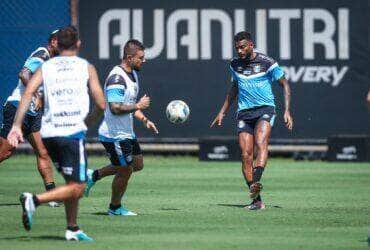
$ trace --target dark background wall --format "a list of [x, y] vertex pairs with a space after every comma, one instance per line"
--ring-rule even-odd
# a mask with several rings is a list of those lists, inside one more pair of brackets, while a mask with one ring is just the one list
[[[34, 0], [1, 0], [0, 3], [0, 84], [0, 103], [3, 104], [16, 86], [18, 82], [17, 74], [27, 58], [37, 47], [46, 45], [48, 36], [54, 29], [70, 24], [70, 9], [69, 1], [63, 0], [44, 1]], [[2, 112], [0, 116], [0, 122], [2, 119]]]
[[[355, 6], [351, 1], [331, 1], [327, 0], [313, 1], [213, 1], [125, 1], [113, 0], [108, 2], [81, 0], [79, 6], [79, 21], [81, 36], [85, 42], [81, 54], [97, 67], [103, 81], [112, 67], [120, 62], [120, 52], [119, 39], [123, 43], [127, 37], [142, 38], [133, 32], [143, 26], [144, 44], [150, 48], [154, 43], [154, 9], [161, 9], [164, 14], [164, 23], [162, 35], [164, 40], [163, 49], [159, 55], [149, 60], [141, 72], [141, 83], [142, 93], [148, 93], [152, 98], [153, 106], [146, 112], [148, 116], [159, 124], [160, 137], [198, 137], [210, 135], [231, 135], [235, 134], [234, 109], [229, 113], [223, 128], [209, 129], [209, 124], [220, 108], [229, 84], [228, 58], [223, 58], [221, 48], [229, 46], [221, 43], [221, 36], [229, 31], [222, 30], [220, 22], [214, 21], [211, 26], [211, 34], [212, 54], [210, 59], [201, 59], [201, 41], [206, 39], [201, 30], [201, 11], [220, 10], [231, 19], [232, 37], [235, 27], [234, 13], [236, 9], [244, 11], [245, 29], [251, 31], [256, 38], [257, 48], [261, 39], [255, 36], [264, 32], [256, 29], [256, 20], [257, 12], [265, 11], [267, 54], [277, 60], [282, 66], [291, 67], [296, 75], [290, 78], [292, 93], [292, 111], [295, 121], [295, 129], [291, 134], [284, 128], [282, 119], [283, 103], [282, 89], [278, 86], [274, 86], [277, 102], [278, 118], [273, 133], [274, 138], [325, 138], [329, 135], [343, 133], [370, 134], [370, 122], [365, 100], [370, 84], [369, 65], [369, 1], [357, 1]], [[194, 25], [187, 25], [189, 20], [183, 20], [177, 23], [177, 36], [168, 28], [170, 17], [175, 12], [180, 10], [194, 10], [197, 14], [189, 19], [196, 21], [198, 39], [192, 37], [190, 43], [198, 47], [198, 55], [191, 59], [187, 47], [181, 44], [182, 36], [186, 35]], [[166, 120], [164, 111], [167, 104], [171, 99], [181, 99], [187, 102], [191, 109], [190, 120], [184, 125], [173, 125]], [[327, 48], [320, 41], [313, 46], [313, 57], [304, 52], [309, 33], [310, 15], [314, 17], [311, 33], [330, 32], [331, 48]], [[283, 15], [281, 9], [297, 11], [299, 16], [291, 19], [289, 24], [290, 32], [285, 32], [275, 15]], [[99, 29], [99, 23], [103, 22], [101, 17], [113, 8], [117, 11], [128, 11], [130, 15], [127, 20], [120, 21], [124, 14], [115, 15]], [[177, 58], [172, 60], [168, 55], [172, 39], [177, 39]], [[344, 69], [348, 68], [340, 82], [335, 83], [332, 74]], [[133, 22], [134, 12], [138, 10], [143, 12], [142, 25]], [[136, 130], [139, 136], [149, 137], [153, 136], [139, 125]], [[290, 46], [286, 46], [280, 49], [280, 35], [290, 42]], [[104, 56], [99, 55], [104, 46], [109, 48], [109, 54]], [[106, 42], [98, 42], [104, 31], [107, 32]], [[323, 73], [326, 77], [317, 77], [317, 70]], [[290, 58], [286, 54], [286, 49], [290, 49]], [[311, 14], [318, 8], [319, 12]]]
[[[319, 0], [301, 1], [220, 1], [216, 0], [188, 1], [175, 1], [165, 0], [159, 1], [79, 0], [79, 27], [83, 44], [81, 55], [97, 66], [102, 83], [112, 67], [120, 62], [120, 50], [126, 39], [132, 37], [141, 38], [140, 33], [142, 27], [143, 41], [150, 52], [154, 44], [161, 45], [156, 56], [151, 55], [141, 74], [141, 94], [147, 93], [151, 96], [153, 106], [146, 112], [151, 119], [157, 122], [160, 130], [160, 137], [199, 137], [213, 135], [235, 135], [235, 109], [230, 111], [222, 128], [209, 129], [209, 124], [220, 108], [229, 85], [228, 63], [233, 53], [231, 39], [236, 30], [245, 29], [253, 33], [258, 49], [276, 59], [281, 65], [286, 67], [292, 90], [292, 111], [295, 121], [295, 129], [291, 134], [284, 128], [282, 120], [283, 101], [282, 90], [278, 85], [273, 86], [276, 97], [278, 117], [272, 136], [276, 138], [324, 138], [332, 134], [370, 134], [370, 118], [365, 101], [366, 94], [370, 87], [369, 58], [370, 34], [368, 25], [370, 21], [370, 0], [350, 1]], [[2, 0], [0, 4], [0, 78], [1, 84], [0, 101], [3, 102], [17, 83], [16, 75], [29, 53], [45, 41], [49, 32], [70, 22], [69, 1], [56, 0], [46, 1]], [[167, 103], [174, 99], [181, 99], [187, 102], [192, 110], [188, 123], [174, 126], [165, 119], [165, 110]], [[153, 137], [137, 123], [136, 130], [139, 137]], [[211, 21], [209, 41], [202, 27], [207, 28], [207, 20], [210, 16], [219, 19]], [[333, 73], [347, 70], [339, 82], [334, 82]], [[292, 16], [288, 24], [282, 24], [278, 16]], [[159, 17], [163, 12], [163, 23], [154, 23], [154, 13]], [[311, 57], [309, 38], [313, 38], [317, 34]], [[245, 20], [245, 25], [238, 25], [241, 19]], [[92, 129], [90, 135], [96, 135], [96, 130]], [[104, 54], [104, 47], [109, 49], [108, 54]], [[176, 18], [181, 20], [172, 27]], [[326, 38], [319, 33], [329, 34]], [[153, 41], [163, 39], [163, 43]], [[211, 48], [209, 56], [206, 48]], [[186, 37], [189, 32], [192, 36]], [[211, 47], [206, 42], [210, 41]]]

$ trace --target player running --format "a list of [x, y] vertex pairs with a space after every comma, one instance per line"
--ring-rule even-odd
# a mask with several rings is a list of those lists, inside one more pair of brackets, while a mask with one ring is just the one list
[[[66, 240], [87, 241], [93, 240], [79, 229], [77, 222], [78, 204], [86, 186], [86, 175], [87, 161], [84, 146], [84, 138], [87, 127], [105, 107], [104, 95], [99, 82], [95, 68], [85, 60], [77, 56], [81, 42], [78, 37], [76, 28], [69, 26], [62, 29], [57, 33], [58, 47], [61, 55], [44, 63], [31, 79], [28, 84], [18, 107], [13, 126], [8, 136], [9, 143], [15, 148], [23, 138], [23, 133], [21, 127], [27, 110], [31, 102], [32, 97], [42, 83], [44, 90], [44, 112], [42, 119], [41, 135], [44, 143], [54, 163], [61, 172], [66, 181], [66, 185], [60, 186], [41, 194], [22, 193], [20, 197], [23, 213], [23, 224], [26, 230], [30, 230], [32, 226], [32, 216], [38, 206], [43, 203], [55, 200], [64, 201], [67, 221], [67, 229], [65, 235]], [[96, 105], [96, 109], [87, 117], [90, 103], [89, 90]]]
[[[18, 84], [9, 97], [4, 105], [3, 112], [3, 123], [0, 132], [0, 162], [4, 161], [12, 155], [15, 150], [15, 148], [9, 144], [6, 139], [13, 123], [17, 107], [18, 107], [20, 100], [31, 77], [44, 62], [58, 54], [57, 45], [57, 30], [50, 34], [47, 47], [40, 47], [29, 56], [20, 72], [18, 73], [19, 79]], [[55, 186], [51, 164], [50, 158], [42, 142], [40, 133], [42, 112], [42, 92], [40, 88], [34, 95], [28, 111], [23, 122], [22, 128], [22, 132], [33, 148], [36, 155], [38, 171], [43, 179], [45, 187], [47, 191], [55, 188]], [[50, 202], [49, 206], [57, 206], [57, 202]]]
[[124, 55], [121, 64], [114, 67], [108, 76], [105, 83], [106, 106], [104, 119], [99, 129], [99, 138], [110, 157], [111, 164], [100, 169], [88, 171], [88, 186], [84, 192], [87, 197], [91, 188], [99, 180], [110, 175], [115, 175], [112, 185], [112, 193], [111, 200], [108, 211], [108, 215], [123, 215], [128, 216], [137, 214], [126, 209], [121, 203], [122, 198], [126, 190], [132, 172], [143, 170], [143, 156], [135, 135], [133, 127], [133, 117], [143, 122], [145, 127], [152, 130], [157, 134], [158, 131], [154, 123], [149, 120], [142, 111], [150, 106], [150, 98], [145, 95], [136, 103], [139, 87], [139, 81], [137, 73], [141, 68], [145, 61], [144, 56], [144, 47], [141, 42], [134, 40], [129, 40], [124, 47]]
[[[212, 123], [211, 128], [215, 125], [222, 126], [222, 121], [233, 101], [237, 98], [238, 102], [237, 121], [237, 129], [242, 156], [242, 172], [245, 180], [250, 190], [249, 196], [253, 199], [252, 203], [245, 208], [252, 210], [264, 209], [265, 207], [260, 195], [262, 188], [260, 181], [266, 165], [268, 154], [268, 146], [271, 129], [273, 125], [275, 117], [275, 109], [274, 96], [272, 92], [272, 85], [276, 80], [284, 89], [285, 104], [284, 119], [286, 127], [291, 131], [293, 126], [293, 121], [290, 111], [290, 88], [283, 71], [273, 59], [261, 53], [253, 52], [254, 44], [249, 33], [244, 31], [237, 33], [234, 37], [235, 48], [239, 57], [233, 59], [230, 64], [230, 69], [232, 76], [232, 84], [221, 109], [217, 116]], [[254, 145], [257, 150], [256, 160], [253, 167]]]

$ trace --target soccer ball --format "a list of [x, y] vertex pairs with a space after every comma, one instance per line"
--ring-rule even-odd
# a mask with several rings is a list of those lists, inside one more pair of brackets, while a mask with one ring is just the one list
[[178, 100], [172, 100], [167, 106], [166, 111], [166, 115], [169, 121], [176, 124], [180, 123], [184, 123], [188, 118], [190, 113], [190, 110], [188, 106], [184, 101]]

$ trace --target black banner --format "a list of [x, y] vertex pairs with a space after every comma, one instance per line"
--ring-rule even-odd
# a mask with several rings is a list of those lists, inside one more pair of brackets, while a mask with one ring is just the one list
[[[146, 46], [147, 62], [140, 73], [142, 94], [148, 94], [152, 99], [152, 107], [146, 112], [153, 121], [158, 123], [161, 137], [201, 137], [211, 135], [235, 135], [235, 109], [230, 111], [222, 128], [209, 129], [210, 122], [222, 105], [229, 85], [230, 76], [227, 65], [234, 54], [232, 38], [237, 31], [246, 30], [252, 32], [258, 50], [274, 58], [283, 66], [292, 88], [292, 111], [295, 121], [295, 130], [291, 133], [284, 128], [282, 116], [283, 106], [283, 91], [277, 83], [273, 88], [276, 98], [278, 116], [272, 136], [276, 138], [325, 138], [332, 134], [370, 134], [370, 120], [365, 98], [370, 86], [369, 55], [370, 34], [369, 29], [370, 18], [369, 1], [336, 1], [324, 0], [288, 1], [284, 0], [264, 1], [218, 1], [214, 0], [190, 1], [151, 0], [133, 1], [113, 0], [109, 1], [87, 0], [79, 0], [79, 26], [83, 43], [81, 54], [97, 67], [103, 82], [113, 66], [120, 63], [123, 45], [130, 37], [142, 40]], [[173, 99], [182, 99], [190, 106], [191, 114], [188, 122], [181, 125], [174, 125], [167, 121], [165, 114], [166, 105]], [[139, 137], [152, 137], [139, 123], [136, 130]]]

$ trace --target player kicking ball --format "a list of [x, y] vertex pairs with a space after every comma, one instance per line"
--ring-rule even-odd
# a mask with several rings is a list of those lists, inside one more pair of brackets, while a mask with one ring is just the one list
[[[83, 195], [87, 179], [86, 173], [87, 161], [84, 146], [84, 139], [87, 127], [105, 108], [104, 94], [101, 88], [95, 68], [85, 60], [77, 56], [81, 42], [76, 29], [72, 25], [62, 29], [57, 33], [58, 47], [60, 55], [46, 62], [36, 72], [29, 82], [19, 104], [12, 128], [8, 136], [8, 141], [13, 147], [17, 147], [19, 142], [23, 141], [22, 123], [31, 102], [32, 97], [42, 83], [44, 90], [44, 111], [42, 119], [41, 134], [43, 142], [52, 160], [61, 172], [65, 180], [66, 184], [41, 194], [22, 193], [20, 197], [23, 224], [26, 230], [31, 230], [33, 221], [33, 215], [40, 204], [55, 200], [64, 201], [67, 224], [65, 235], [66, 240], [85, 241], [93, 241], [79, 227], [77, 223], [78, 207], [79, 200]], [[92, 95], [96, 109], [88, 116], [90, 104], [89, 90]]]
[[[260, 181], [266, 165], [268, 156], [268, 146], [271, 129], [273, 125], [275, 117], [275, 107], [274, 96], [272, 90], [272, 84], [277, 81], [284, 89], [285, 106], [284, 117], [285, 124], [288, 129], [292, 131], [293, 121], [290, 111], [290, 88], [283, 71], [273, 59], [263, 54], [253, 51], [254, 45], [250, 33], [244, 31], [237, 33], [234, 37], [234, 43], [238, 56], [231, 61], [230, 65], [230, 69], [232, 76], [232, 83], [223, 105], [219, 113], [212, 123], [211, 128], [215, 125], [221, 126], [224, 117], [235, 99], [237, 98], [238, 103], [237, 120], [237, 130], [239, 142], [242, 154], [242, 170], [243, 176], [250, 190], [249, 197], [254, 201], [245, 208], [252, 210], [264, 209], [265, 205], [262, 200], [260, 193], [262, 189], [262, 185]], [[254, 155], [254, 146], [257, 153], [255, 161], [253, 165]]]
[[126, 209], [121, 202], [128, 185], [129, 180], [133, 172], [139, 171], [143, 169], [143, 156], [134, 132], [133, 123], [133, 117], [143, 122], [144, 126], [158, 135], [158, 131], [154, 123], [149, 120], [142, 111], [150, 106], [150, 98], [145, 95], [137, 102], [137, 98], [139, 90], [139, 81], [137, 71], [139, 71], [145, 61], [144, 52], [145, 49], [141, 42], [134, 40], [129, 40], [125, 45], [123, 49], [124, 53], [122, 61], [120, 65], [114, 67], [107, 78], [104, 87], [107, 105], [104, 114], [104, 119], [99, 129], [99, 139], [105, 148], [110, 157], [110, 165], [96, 170], [88, 170], [88, 185], [85, 191], [85, 196], [88, 196], [93, 185], [99, 180], [110, 175], [114, 175], [112, 186], [112, 191], [111, 200], [108, 211], [108, 215], [116, 215], [131, 216], [137, 214]]

